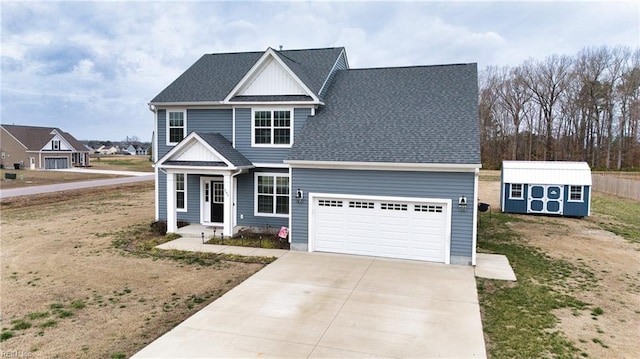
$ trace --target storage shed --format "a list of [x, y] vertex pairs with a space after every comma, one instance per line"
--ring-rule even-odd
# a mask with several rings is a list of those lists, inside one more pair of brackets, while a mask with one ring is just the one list
[[503, 212], [512, 213], [535, 214], [546, 214], [576, 217], [590, 216], [590, 202], [592, 181], [590, 168], [586, 162], [558, 162], [536, 161], [503, 161], [501, 176], [501, 207]]

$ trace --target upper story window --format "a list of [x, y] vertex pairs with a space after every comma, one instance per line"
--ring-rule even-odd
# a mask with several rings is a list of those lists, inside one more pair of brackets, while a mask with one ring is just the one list
[[253, 113], [252, 130], [253, 136], [251, 145], [258, 146], [290, 147], [292, 143], [292, 110], [256, 110]]
[[167, 110], [167, 144], [175, 144], [181, 141], [185, 137], [186, 127], [186, 111], [173, 111]]
[[521, 184], [511, 184], [510, 199], [523, 199], [523, 185]]
[[60, 150], [60, 140], [53, 140], [52, 143], [52, 150], [57, 151], [55, 150]]

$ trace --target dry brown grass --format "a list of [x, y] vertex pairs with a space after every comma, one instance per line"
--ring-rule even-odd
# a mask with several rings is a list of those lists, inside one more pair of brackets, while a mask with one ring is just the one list
[[220, 261], [209, 266], [134, 255], [113, 246], [114, 233], [138, 228], [153, 221], [153, 185], [148, 183], [119, 186], [109, 191], [91, 189], [5, 200], [1, 207], [1, 299], [0, 307], [2, 332], [11, 332], [14, 336], [0, 343], [0, 351], [4, 353], [22, 353], [32, 358], [61, 357], [109, 358], [118, 353], [129, 356], [260, 269], [263, 265]]

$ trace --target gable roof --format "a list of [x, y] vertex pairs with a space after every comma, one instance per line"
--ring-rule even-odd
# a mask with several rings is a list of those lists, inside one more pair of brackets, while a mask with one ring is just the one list
[[[253, 165], [247, 158], [234, 148], [231, 143], [225, 137], [218, 133], [207, 133], [193, 131], [171, 150], [164, 155], [158, 162], [162, 166], [166, 165], [177, 166], [202, 166], [225, 167], [233, 167], [240, 168], [253, 167]], [[196, 159], [188, 155], [182, 156], [197, 145], [202, 146], [203, 150], [196, 150]]]
[[[263, 55], [266, 52], [253, 52], [210, 54], [205, 54], [150, 102], [154, 104], [163, 103], [212, 102], [222, 102]], [[329, 75], [336, 60], [345, 48], [333, 48], [273, 51], [309, 89], [317, 96], [325, 80]]]
[[288, 161], [310, 161], [398, 163], [469, 164], [480, 164], [478, 109], [477, 64], [457, 64], [452, 65], [342, 70], [338, 71], [325, 99], [325, 105], [318, 110], [315, 117], [308, 120], [302, 130], [297, 133]]
[[17, 140], [25, 146], [28, 151], [40, 151], [55, 135], [51, 133], [55, 131], [76, 151], [81, 152], [87, 152], [88, 150], [76, 139], [72, 135], [57, 128], [49, 127], [28, 126], [14, 125], [0, 125]]
[[566, 185], [592, 185], [592, 179], [590, 167], [586, 162], [556, 161], [503, 161], [502, 166], [502, 183], [508, 183]]

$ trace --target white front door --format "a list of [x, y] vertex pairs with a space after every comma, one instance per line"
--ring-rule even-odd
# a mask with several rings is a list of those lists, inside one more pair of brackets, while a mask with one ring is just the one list
[[30, 169], [33, 170], [35, 169], [35, 159], [34, 157], [30, 157]]

